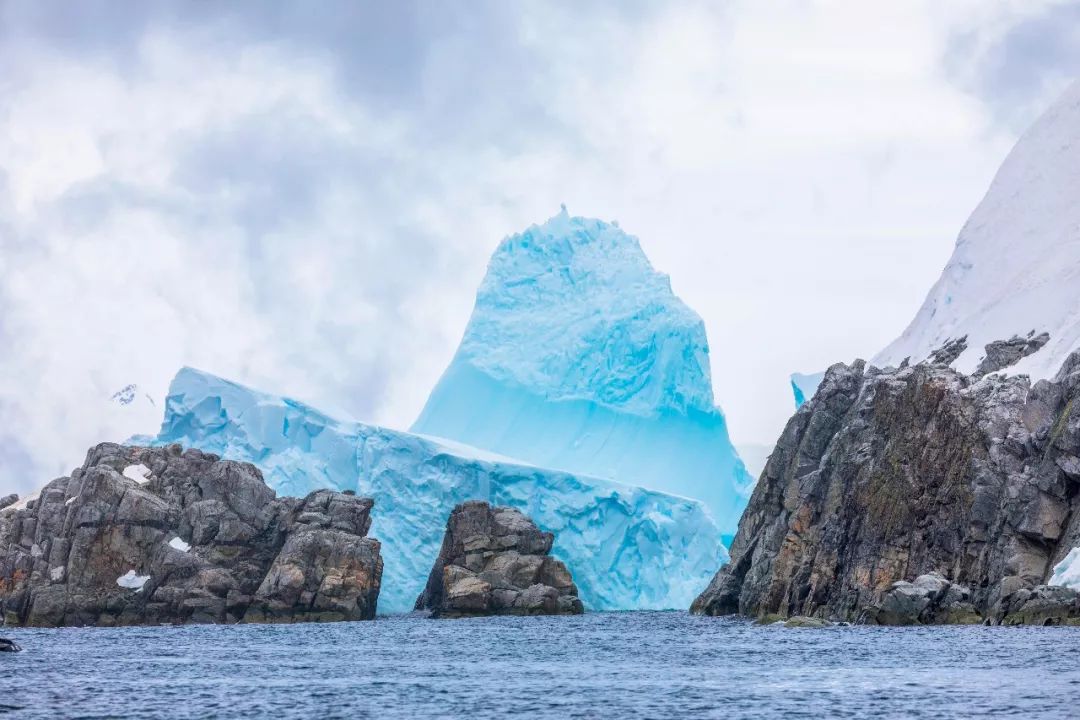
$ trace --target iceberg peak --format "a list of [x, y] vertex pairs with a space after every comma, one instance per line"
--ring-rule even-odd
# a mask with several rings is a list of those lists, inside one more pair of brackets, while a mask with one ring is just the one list
[[477, 296], [475, 308], [458, 352], [458, 361], [470, 364], [499, 381], [514, 384], [551, 400], [585, 400], [646, 417], [665, 410], [715, 412], [707, 346], [703, 321], [673, 294], [669, 277], [653, 269], [637, 238], [604, 221], [568, 215], [563, 205], [559, 215], [503, 240], [493, 255]]
[[416, 433], [452, 440], [540, 466], [616, 480], [704, 501], [723, 530], [733, 532], [752, 483], [728, 437], [725, 419], [714, 401], [707, 340], [703, 320], [673, 293], [669, 276], [654, 269], [637, 239], [612, 223], [568, 214], [564, 206], [558, 215], [503, 240], [493, 254], [459, 348], [412, 429]]

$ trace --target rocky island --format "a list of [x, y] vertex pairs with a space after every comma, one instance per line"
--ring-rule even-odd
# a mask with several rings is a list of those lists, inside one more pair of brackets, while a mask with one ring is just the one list
[[0, 618], [12, 625], [55, 626], [368, 620], [375, 616], [382, 571], [379, 541], [367, 537], [373, 500], [322, 489], [302, 498], [277, 498], [254, 465], [221, 460], [218, 456], [173, 445], [155, 448], [102, 444], [91, 448], [81, 469], [49, 483], [37, 494], [0, 510]]
[[507, 507], [493, 507], [485, 502], [472, 501], [460, 504], [451, 513], [440, 552], [424, 590], [416, 602], [416, 610], [429, 610], [436, 618], [494, 615], [558, 615], [581, 614], [584, 610], [571, 575], [563, 563], [549, 555], [554, 539], [551, 533], [543, 532], [527, 517], [518, 510]]
[[693, 604], [693, 612], [712, 615], [741, 614], [756, 617], [812, 616], [855, 622], [889, 624], [947, 623], [1080, 624], [1080, 595], [1072, 589], [1047, 585], [1052, 571], [1080, 541], [1080, 353], [1071, 354], [1055, 378], [1034, 383], [1025, 375], [984, 374], [990, 367], [1019, 357], [1044, 338], [1008, 344], [1015, 352], [1001, 352], [1001, 344], [987, 348], [988, 364], [970, 376], [948, 367], [964, 344], [962, 337], [920, 364], [880, 369], [858, 362], [830, 367], [812, 400], [802, 406], [787, 425], [758, 482], [731, 548], [731, 559]]

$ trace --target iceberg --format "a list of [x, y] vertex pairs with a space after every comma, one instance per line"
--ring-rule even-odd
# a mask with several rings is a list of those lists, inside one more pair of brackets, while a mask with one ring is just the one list
[[609, 479], [703, 501], [722, 531], [734, 533], [753, 483], [730, 440], [724, 415], [714, 401], [706, 333], [701, 318], [673, 294], [669, 277], [654, 270], [637, 240], [614, 224], [570, 215], [564, 209], [543, 224], [504, 239], [492, 256], [459, 348], [411, 430], [416, 433], [455, 441], [572, 474]]
[[1054, 568], [1051, 576], [1047, 584], [1053, 586], [1060, 586], [1075, 590], [1080, 591], [1080, 547], [1075, 547]]
[[411, 611], [437, 556], [449, 513], [460, 502], [477, 499], [518, 508], [557, 537], [552, 553], [571, 568], [583, 602], [589, 610], [663, 609], [686, 607], [727, 557], [718, 529], [701, 502], [581, 474], [541, 468], [456, 442], [331, 417], [298, 401], [266, 394], [191, 368], [183, 368], [171, 383], [161, 430], [156, 437], [135, 437], [129, 442], [161, 445], [175, 443], [256, 465], [278, 494], [301, 496], [322, 487], [374, 497], [372, 536], [381, 540], [384, 571], [379, 606], [381, 612]]
[[809, 374], [793, 373], [790, 377], [790, 381], [794, 397], [796, 409], [800, 407], [806, 402], [812, 399], [824, 377], [825, 373], [819, 373]]

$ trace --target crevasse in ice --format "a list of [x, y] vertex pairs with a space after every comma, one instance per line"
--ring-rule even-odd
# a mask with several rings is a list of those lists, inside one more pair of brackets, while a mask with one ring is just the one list
[[731, 443], [724, 416], [714, 403], [706, 335], [702, 319], [674, 295], [668, 277], [654, 270], [637, 241], [614, 224], [568, 215], [564, 208], [558, 215], [502, 242], [493, 255], [460, 346], [413, 427], [414, 432], [457, 441], [541, 466], [638, 485], [703, 501], [724, 533], [734, 533], [753, 482]]
[[161, 432], [154, 438], [132, 438], [132, 442], [177, 443], [257, 465], [270, 485], [282, 495], [302, 496], [317, 488], [352, 490], [375, 499], [371, 534], [382, 542], [384, 572], [379, 604], [381, 613], [411, 610], [436, 557], [450, 510], [458, 503], [472, 498], [517, 507], [557, 537], [553, 553], [568, 564], [588, 609], [686, 608], [726, 557], [719, 532], [702, 505], [696, 501], [587, 476], [536, 467], [453, 442], [351, 421], [339, 421], [299, 402], [259, 392], [191, 368], [183, 368], [171, 383]]

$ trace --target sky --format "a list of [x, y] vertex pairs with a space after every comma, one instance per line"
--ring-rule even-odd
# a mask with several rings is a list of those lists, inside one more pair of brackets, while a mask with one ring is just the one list
[[[564, 202], [572, 214], [619, 221], [707, 324], [716, 397], [737, 443], [771, 445], [794, 408], [787, 375], [875, 354], [905, 328], [944, 265], [959, 231], [1019, 134], [1067, 84], [1080, 57], [1080, 4], [1035, 0], [891, 2], [783, 0], [711, 2], [411, 2], [229, 3], [0, 0], [0, 493], [25, 492], [71, 470], [93, 443], [156, 430], [169, 380], [186, 363], [329, 411], [402, 429], [409, 427], [457, 346], [490, 254], [503, 237], [551, 217]], [[133, 382], [157, 403], [120, 411], [110, 396]]]

